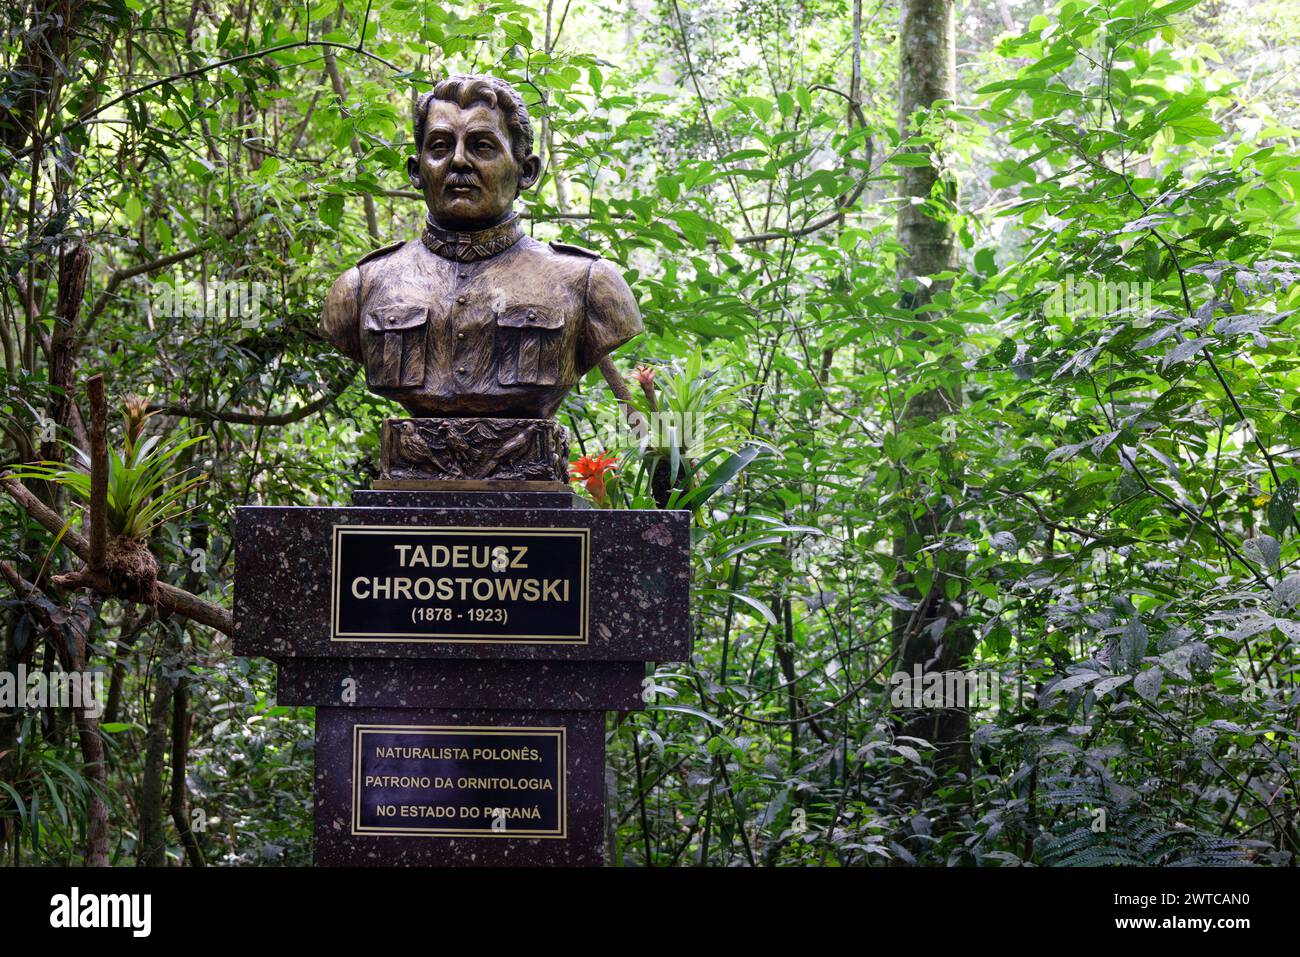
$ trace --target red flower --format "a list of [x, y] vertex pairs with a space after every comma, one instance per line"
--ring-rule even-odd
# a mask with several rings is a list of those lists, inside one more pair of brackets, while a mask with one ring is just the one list
[[618, 468], [616, 457], [602, 451], [600, 455], [594, 457], [584, 455], [571, 465], [571, 481], [582, 480], [585, 487], [599, 505], [606, 504], [606, 476]]
[[647, 399], [648, 405], [652, 412], [657, 411], [657, 405], [655, 383], [656, 368], [647, 366], [638, 366], [632, 376], [639, 384]]

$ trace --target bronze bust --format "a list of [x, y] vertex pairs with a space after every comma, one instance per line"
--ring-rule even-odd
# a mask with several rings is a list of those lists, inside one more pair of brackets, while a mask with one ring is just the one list
[[[400, 403], [414, 416], [551, 419], [573, 385], [607, 354], [643, 331], [637, 302], [617, 267], [590, 250], [558, 242], [542, 243], [524, 234], [513, 204], [521, 190], [533, 187], [541, 173], [540, 158], [532, 153], [533, 136], [528, 113], [517, 91], [499, 78], [481, 75], [448, 77], [417, 99], [413, 124], [417, 155], [408, 159], [409, 181], [422, 192], [429, 210], [423, 236], [371, 252], [335, 281], [325, 304], [320, 331], [336, 348], [364, 365], [370, 390]], [[477, 442], [486, 422], [471, 430]]]

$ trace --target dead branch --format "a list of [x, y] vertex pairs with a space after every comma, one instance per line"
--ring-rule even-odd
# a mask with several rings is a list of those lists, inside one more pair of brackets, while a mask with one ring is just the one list
[[89, 378], [87, 389], [91, 412], [91, 474], [89, 568], [93, 571], [100, 572], [104, 570], [107, 542], [107, 495], [108, 473], [107, 432], [107, 412], [102, 373]]
[[[72, 424], [79, 419], [73, 399], [74, 358], [78, 319], [80, 314], [90, 259], [89, 246], [83, 241], [65, 250], [59, 257], [56, 321], [47, 351], [49, 359], [49, 381], [52, 388], [49, 416], [57, 427], [75, 429]], [[45, 460], [63, 460], [57, 436], [42, 445], [41, 454]]]

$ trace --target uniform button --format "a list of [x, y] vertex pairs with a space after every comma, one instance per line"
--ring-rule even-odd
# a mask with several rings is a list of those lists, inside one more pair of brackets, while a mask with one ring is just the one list
[[467, 372], [466, 368], [462, 367], [457, 370], [459, 374], [464, 374]]
[[466, 335], [462, 332], [458, 333], [457, 334], [457, 339], [460, 340], [464, 340]]
[[527, 312], [527, 320], [536, 320], [536, 313], [532, 311]]
[[466, 278], [468, 274], [463, 271], [458, 273], [458, 278]]
[[465, 296], [461, 296], [456, 299], [459, 304], [465, 304], [467, 300]]

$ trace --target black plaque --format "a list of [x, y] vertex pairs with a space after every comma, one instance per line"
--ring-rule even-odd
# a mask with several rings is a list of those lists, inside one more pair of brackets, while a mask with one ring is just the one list
[[565, 789], [566, 728], [560, 727], [357, 725], [353, 732], [352, 835], [513, 838], [567, 838], [567, 809]]
[[561, 644], [587, 644], [588, 636], [589, 529], [582, 528], [494, 528], [334, 525], [331, 598], [331, 642], [435, 642]]

